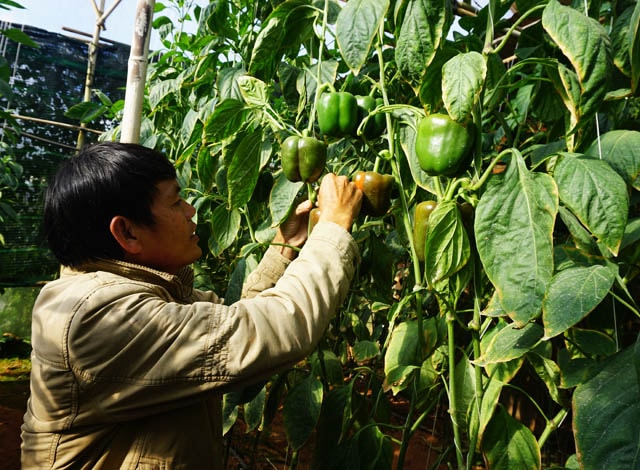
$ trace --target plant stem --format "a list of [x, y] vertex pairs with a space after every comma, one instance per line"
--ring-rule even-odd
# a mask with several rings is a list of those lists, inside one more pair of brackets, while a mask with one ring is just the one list
[[540, 448], [542, 448], [553, 431], [555, 431], [562, 423], [568, 414], [568, 409], [564, 408], [557, 413], [555, 417], [548, 421], [547, 422], [546, 426], [541, 435], [538, 442]]
[[[477, 291], [475, 282], [477, 269], [474, 269], [474, 308], [473, 319], [470, 325], [469, 325], [472, 337], [472, 342], [474, 358], [478, 358], [481, 354], [480, 339], [481, 324], [480, 303], [480, 299]], [[483, 379], [482, 368], [474, 363], [475, 383], [475, 403], [478, 410], [483, 400]], [[470, 469], [473, 462], [473, 458], [478, 439], [478, 430], [479, 422], [473, 428], [469, 430], [469, 441], [470, 439], [469, 452], [467, 458], [467, 469]], [[479, 409], [478, 416], [480, 416]], [[477, 262], [475, 266], [477, 267]]]
[[318, 99], [322, 90], [320, 82], [321, 75], [322, 55], [323, 49], [324, 51], [325, 37], [327, 28], [328, 16], [329, 0], [325, 0], [324, 4], [322, 26], [322, 32], [319, 41], [316, 74], [316, 91], [309, 116], [309, 119], [307, 127], [307, 135], [310, 135], [313, 128]]
[[457, 386], [455, 378], [455, 354], [456, 350], [455, 341], [455, 322], [456, 324], [455, 314], [440, 300], [441, 306], [446, 312], [447, 327], [448, 333], [449, 385], [449, 411], [451, 419], [454, 437], [454, 443], [458, 470], [464, 468], [464, 461], [462, 453], [462, 449], [461, 432], [457, 416], [458, 411], [457, 406]]

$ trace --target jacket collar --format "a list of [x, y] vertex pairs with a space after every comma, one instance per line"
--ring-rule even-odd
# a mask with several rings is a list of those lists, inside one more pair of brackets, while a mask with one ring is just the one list
[[99, 259], [86, 262], [74, 267], [63, 267], [61, 274], [85, 273], [101, 271], [112, 273], [134, 280], [157, 285], [167, 290], [171, 296], [178, 300], [188, 301], [192, 294], [194, 277], [193, 270], [189, 267], [184, 267], [175, 275], [144, 266], [114, 259]]

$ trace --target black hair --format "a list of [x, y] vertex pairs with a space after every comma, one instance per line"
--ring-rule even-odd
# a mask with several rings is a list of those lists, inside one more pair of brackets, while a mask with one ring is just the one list
[[50, 248], [61, 265], [76, 266], [84, 262], [101, 258], [122, 259], [124, 254], [109, 228], [112, 218], [117, 215], [124, 216], [137, 223], [150, 226], [154, 224], [151, 207], [156, 190], [156, 184], [162, 181], [174, 179], [177, 174], [173, 165], [162, 153], [141, 145], [110, 142], [104, 142], [85, 147], [75, 156], [64, 162], [50, 181], [45, 193], [44, 210], [44, 228]]

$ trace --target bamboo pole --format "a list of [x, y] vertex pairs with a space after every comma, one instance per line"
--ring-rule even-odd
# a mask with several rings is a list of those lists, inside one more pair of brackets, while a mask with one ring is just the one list
[[[101, 0], [99, 8], [93, 1], [95, 7], [100, 10], [95, 13], [100, 13], [96, 22], [92, 39], [88, 48], [88, 62], [85, 82], [83, 102], [87, 102], [91, 100], [91, 96], [93, 88], [99, 43], [101, 31], [104, 27], [104, 20], [101, 21], [102, 14], [104, 10], [104, 0]], [[86, 133], [82, 128], [78, 134], [77, 144], [76, 146], [79, 150], [84, 146], [86, 138]], [[85, 124], [81, 122], [80, 127], [84, 128]]]
[[127, 143], [139, 143], [140, 137], [141, 117], [148, 60], [150, 36], [155, 0], [139, 0], [137, 8], [130, 54], [128, 65], [128, 74], [125, 95], [125, 99], [120, 141]]

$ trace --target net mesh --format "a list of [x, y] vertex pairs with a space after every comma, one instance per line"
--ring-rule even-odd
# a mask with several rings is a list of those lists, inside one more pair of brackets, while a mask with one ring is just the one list
[[[18, 119], [22, 132], [17, 142], [11, 142], [10, 150], [12, 157], [23, 169], [18, 187], [12, 190], [2, 189], [2, 201], [10, 204], [18, 218], [4, 218], [0, 231], [5, 239], [5, 245], [0, 247], [0, 287], [36, 285], [56, 277], [59, 266], [48, 249], [41, 228], [43, 191], [47, 181], [62, 161], [74, 154], [78, 135], [76, 131], [49, 124]], [[24, 25], [7, 25], [14, 28], [21, 28], [41, 47], [35, 48], [20, 46], [9, 40], [2, 47], [3, 56], [9, 65], [12, 73], [11, 83], [14, 93], [13, 97], [0, 97], [0, 107], [18, 115], [77, 125], [79, 124], [64, 116], [68, 109], [83, 100], [88, 57], [88, 43], [75, 38]], [[114, 102], [124, 98], [128, 60], [130, 49], [128, 45], [116, 43], [103, 45], [99, 48], [94, 79], [94, 89], [100, 90]], [[94, 129], [107, 130], [115, 124], [106, 119], [100, 119], [87, 125]], [[97, 134], [86, 133], [86, 144], [97, 140]], [[0, 130], [0, 138], [5, 139], [6, 121]]]

